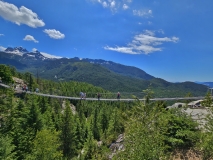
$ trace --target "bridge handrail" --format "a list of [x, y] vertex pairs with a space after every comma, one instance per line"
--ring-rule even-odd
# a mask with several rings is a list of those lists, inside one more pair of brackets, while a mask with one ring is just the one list
[[[83, 99], [78, 97], [74, 97], [64, 96], [55, 95], [40, 93], [33, 92], [27, 91], [28, 92], [23, 91], [20, 89], [16, 89], [16, 91], [19, 91], [24, 92], [28, 94], [33, 94], [47, 97], [60, 98], [64, 99], [81, 100], [85, 100], [96, 101], [99, 99], [97, 98], [87, 98]], [[151, 98], [150, 101], [161, 101], [178, 100], [195, 100], [204, 99], [204, 97], [200, 96], [198, 97], [183, 97], [167, 98]], [[118, 99], [114, 98], [110, 99], [106, 98], [101, 98], [98, 100], [105, 101], [118, 101]], [[120, 102], [121, 101], [132, 101], [136, 100], [136, 99], [130, 98], [128, 99], [119, 99]], [[0, 82], [0, 86], [7, 88], [11, 88], [11, 86], [1, 83]], [[145, 100], [143, 97], [142, 99], [138, 99], [140, 101], [145, 101]]]

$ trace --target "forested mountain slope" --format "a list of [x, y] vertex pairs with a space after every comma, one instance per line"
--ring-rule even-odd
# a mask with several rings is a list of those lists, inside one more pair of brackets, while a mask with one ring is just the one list
[[20, 71], [25, 72], [29, 72], [38, 77], [56, 81], [57, 82], [70, 81], [75, 80], [73, 81], [86, 82], [98, 86], [110, 91], [115, 92], [136, 92], [137, 96], [143, 96], [138, 92], [142, 93], [141, 92], [150, 86], [155, 93], [154, 97], [175, 97], [184, 96], [190, 92], [194, 96], [203, 96], [207, 92], [207, 88], [203, 85], [190, 82], [180, 83], [171, 83], [166, 81], [162, 79], [156, 78], [139, 69], [135, 67], [127, 66], [108, 61], [87, 59], [71, 58], [69, 59], [65, 58], [53, 59], [44, 57], [39, 51], [35, 52], [30, 52], [22, 53], [22, 56], [18, 55], [12, 53], [0, 52], [0, 62], [4, 64], [9, 64], [16, 67]]
[[138, 68], [131, 66], [127, 66], [117, 63], [115, 63], [111, 61], [107, 61], [99, 59], [89, 59], [85, 58], [87, 59], [81, 59], [84, 61], [91, 62], [89, 63], [99, 64], [104, 67], [118, 74], [131, 77], [135, 78], [139, 78], [145, 80], [150, 80], [154, 78], [155, 78], [155, 77], [148, 74], [144, 71]]
[[113, 92], [141, 92], [150, 86], [155, 93], [155, 97], [176, 97], [185, 96], [189, 92], [191, 92], [193, 96], [203, 96], [207, 92], [207, 88], [203, 85], [196, 84], [191, 82], [179, 83], [171, 83], [159, 78], [154, 78], [150, 80], [145, 80], [137, 78], [133, 78], [131, 77], [118, 74], [107, 69], [98, 64], [88, 63], [90, 62], [84, 62], [80, 61], [76, 62], [75, 61], [71, 62], [67, 59], [63, 60], [59, 59], [54, 61], [49, 62], [42, 66], [38, 68], [32, 68], [28, 70], [36, 75], [37, 70], [39, 72], [38, 76], [43, 78], [56, 81], [68, 81], [72, 80], [82, 82], [86, 82]]

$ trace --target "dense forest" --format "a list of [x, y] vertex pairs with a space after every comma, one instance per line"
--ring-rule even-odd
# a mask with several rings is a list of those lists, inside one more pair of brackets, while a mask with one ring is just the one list
[[[0, 87], [0, 159], [5, 160], [20, 160], [24, 159], [35, 160], [73, 160], [77, 159], [84, 160], [94, 159], [101, 160], [115, 159], [121, 160], [130, 159], [134, 160], [138, 159], [143, 160], [172, 159], [179, 156], [203, 159], [213, 159], [213, 137], [212, 133], [213, 129], [213, 114], [207, 115], [205, 127], [200, 128], [197, 122], [193, 121], [191, 117], [178, 109], [165, 110], [166, 105], [164, 101], [152, 102], [149, 99], [153, 96], [153, 92], [149, 87], [144, 91], [146, 102], [141, 102], [135, 96], [135, 101], [131, 102], [113, 101], [114, 102], [98, 101], [74, 100], [67, 100], [45, 97], [23, 93], [17, 93], [11, 88]], [[0, 75], [2, 83], [13, 84], [14, 82], [12, 77], [17, 77], [24, 80], [32, 92], [38, 87], [44, 92], [60, 93], [62, 95], [77, 95], [81, 91], [94, 94], [98, 92], [108, 94], [110, 92], [101, 88], [85, 83], [71, 81], [58, 83], [47, 80], [37, 79], [29, 73], [18, 73], [15, 68], [2, 65], [0, 65]], [[208, 92], [204, 100], [205, 106], [209, 107], [210, 113], [213, 113], [211, 96]], [[122, 136], [122, 140], [118, 142], [119, 136]], [[121, 145], [113, 148], [113, 144]]]

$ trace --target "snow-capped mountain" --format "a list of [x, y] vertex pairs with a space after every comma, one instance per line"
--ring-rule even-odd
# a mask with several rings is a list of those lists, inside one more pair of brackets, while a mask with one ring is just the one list
[[37, 50], [30, 52], [24, 48], [22, 47], [17, 47], [11, 48], [13, 47], [8, 47], [4, 52], [17, 55], [20, 56], [21, 56], [26, 59], [26, 58], [30, 58], [36, 60], [54, 59], [59, 59], [63, 57], [61, 57], [52, 55], [47, 53], [41, 52], [40, 52]]
[[63, 57], [61, 57], [52, 55], [47, 53], [41, 52], [40, 53], [45, 57], [51, 59], [59, 59]]
[[44, 56], [38, 51], [33, 51], [35, 52], [30, 52], [23, 54], [22, 58], [23, 57], [25, 59], [30, 59], [28, 58], [35, 60], [44, 60], [48, 58]]
[[23, 56], [23, 54], [28, 52], [25, 48], [19, 47], [11, 48], [13, 47], [8, 47], [5, 51], [6, 53], [10, 53], [18, 55]]

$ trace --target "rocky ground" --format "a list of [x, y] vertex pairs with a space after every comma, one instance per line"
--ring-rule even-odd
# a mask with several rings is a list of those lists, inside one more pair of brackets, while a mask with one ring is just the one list
[[185, 108], [187, 109], [183, 109], [181, 110], [185, 112], [192, 117], [192, 119], [196, 120], [199, 124], [199, 127], [202, 128], [204, 128], [202, 127], [206, 124], [206, 120], [205, 119], [208, 114], [210, 114], [210, 112], [208, 108]]

